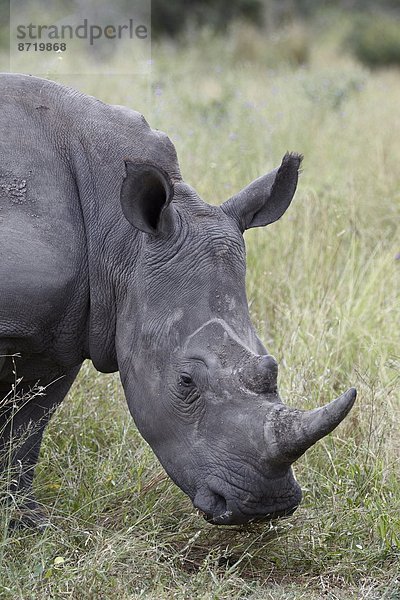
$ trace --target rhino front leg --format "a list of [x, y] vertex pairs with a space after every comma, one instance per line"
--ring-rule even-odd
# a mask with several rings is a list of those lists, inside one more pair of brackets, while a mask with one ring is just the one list
[[15, 516], [10, 523], [10, 527], [45, 527], [48, 523], [48, 518], [45, 510], [36, 502], [32, 487], [34, 471], [38, 458], [44, 430], [52, 414], [65, 397], [80, 369], [80, 364], [64, 374], [58, 374], [41, 378], [40, 385], [44, 390], [40, 393], [35, 382], [25, 382], [17, 388], [16, 396], [10, 386], [0, 382], [0, 398], [5, 398], [0, 403], [0, 451], [2, 455], [0, 462], [0, 476], [7, 480], [7, 497], [15, 507]]

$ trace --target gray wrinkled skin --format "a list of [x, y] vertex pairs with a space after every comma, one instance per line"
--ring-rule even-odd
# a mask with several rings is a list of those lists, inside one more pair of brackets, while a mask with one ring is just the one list
[[53, 411], [66, 395], [84, 359], [91, 359], [98, 370], [105, 372], [119, 371], [130, 411], [138, 427], [169, 474], [213, 524], [227, 524], [291, 514], [299, 504], [302, 494], [289, 465], [309, 447], [343, 420], [354, 402], [353, 389], [326, 407], [305, 413], [284, 407], [277, 392], [277, 364], [259, 340], [250, 321], [245, 290], [245, 264], [244, 229], [271, 224], [285, 212], [296, 189], [300, 157], [295, 154], [285, 155], [281, 167], [258, 179], [220, 207], [207, 205], [181, 178], [174, 146], [163, 133], [151, 129], [140, 114], [122, 107], [108, 105], [60, 85], [25, 75], [0, 75], [0, 353], [0, 398], [9, 394], [14, 380], [12, 354], [20, 353], [15, 362], [22, 392], [30, 390], [38, 380], [47, 391], [18, 409], [10, 426], [11, 404], [3, 402], [0, 418], [1, 446], [4, 450], [12, 433], [14, 440], [12, 460], [17, 472], [13, 489], [26, 495], [21, 508], [21, 523], [41, 526], [46, 518], [33, 499], [31, 485], [43, 431]]

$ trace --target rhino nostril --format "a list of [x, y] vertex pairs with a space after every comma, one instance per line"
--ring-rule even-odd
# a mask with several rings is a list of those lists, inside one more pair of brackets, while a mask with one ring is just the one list
[[202, 490], [197, 493], [193, 501], [194, 506], [201, 512], [207, 521], [213, 521], [224, 516], [227, 512], [227, 503], [224, 496], [208, 487], [206, 490]]
[[224, 514], [227, 512], [227, 503], [225, 498], [221, 495], [219, 493], [213, 492], [214, 496], [215, 503], [214, 514], [214, 518]]

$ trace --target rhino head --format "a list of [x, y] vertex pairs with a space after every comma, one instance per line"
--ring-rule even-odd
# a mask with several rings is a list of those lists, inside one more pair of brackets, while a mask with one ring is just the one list
[[292, 514], [301, 501], [301, 491], [290, 467], [310, 446], [333, 430], [345, 417], [354, 403], [356, 392], [351, 389], [326, 406], [309, 411], [294, 410], [282, 403], [277, 386], [278, 365], [257, 336], [250, 319], [245, 288], [245, 251], [243, 232], [248, 228], [267, 225], [279, 219], [290, 204], [296, 188], [301, 156], [287, 153], [280, 167], [258, 179], [219, 207], [205, 204], [194, 190], [180, 180], [174, 181], [163, 171], [153, 165], [126, 163], [127, 174], [122, 187], [121, 202], [123, 213], [133, 227], [140, 230], [140, 249], [132, 274], [124, 283], [124, 299], [120, 304], [117, 320], [116, 346], [119, 368], [129, 408], [141, 433], [151, 446], [169, 475], [213, 524], [234, 524]]

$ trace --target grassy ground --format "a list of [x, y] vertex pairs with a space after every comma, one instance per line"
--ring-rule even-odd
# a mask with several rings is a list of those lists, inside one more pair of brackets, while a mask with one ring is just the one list
[[[305, 408], [324, 403], [352, 384], [359, 388], [357, 406], [342, 426], [298, 461], [296, 473], [305, 493], [303, 505], [292, 518], [270, 525], [224, 528], [213, 528], [196, 515], [188, 499], [169, 481], [130, 419], [116, 375], [98, 375], [87, 363], [62, 408], [55, 415], [45, 437], [36, 483], [38, 498], [51, 510], [53, 527], [44, 533], [7, 533], [7, 514], [0, 523], [0, 598], [29, 600], [46, 598], [101, 599], [115, 598], [294, 599], [400, 599], [400, 524], [399, 439], [400, 398], [399, 289], [400, 145], [400, 88], [398, 71], [368, 73], [346, 57], [334, 54], [328, 37], [323, 49], [315, 41], [308, 66], [294, 69], [287, 61], [272, 71], [267, 57], [269, 45], [242, 32], [227, 42], [205, 38], [184, 52], [168, 44], [154, 50], [151, 81], [120, 78], [71, 78], [67, 81], [107, 101], [129, 105], [143, 112], [152, 126], [166, 131], [176, 144], [184, 176], [208, 202], [219, 202], [257, 176], [277, 165], [287, 149], [305, 153], [304, 169], [295, 202], [282, 221], [265, 230], [247, 232], [248, 260], [248, 292], [252, 315], [261, 336], [280, 363], [280, 389], [289, 404]], [[239, 60], [242, 46], [250, 48], [249, 62]]]

